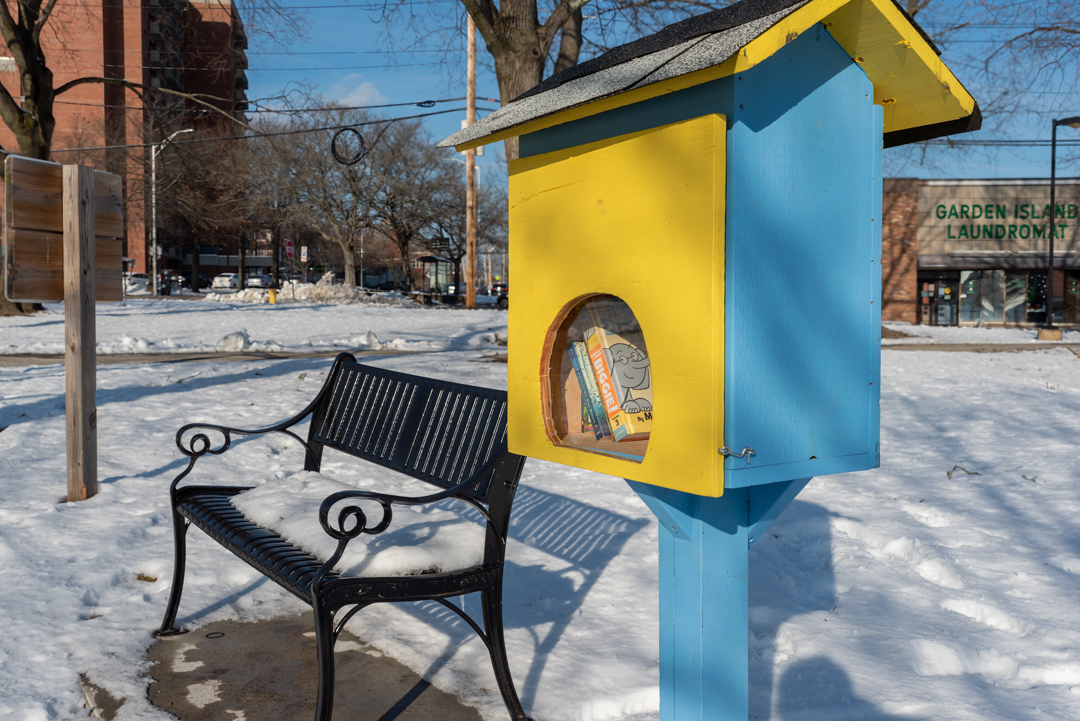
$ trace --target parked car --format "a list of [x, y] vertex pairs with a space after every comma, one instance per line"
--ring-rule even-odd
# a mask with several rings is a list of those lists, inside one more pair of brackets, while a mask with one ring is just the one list
[[508, 292], [508, 283], [497, 282], [492, 285], [491, 288], [490, 294], [495, 295], [501, 295]]
[[[183, 270], [179, 271], [175, 271], [173, 275], [183, 277], [183, 282], [182, 283], [183, 287], [190, 287], [191, 274], [191, 270]], [[199, 275], [199, 286], [201, 290], [212, 286], [212, 279], [201, 273]]]
[[214, 277], [212, 284], [212, 288], [217, 289], [238, 289], [238, 275], [235, 273], [222, 273]]
[[272, 284], [272, 280], [269, 275], [262, 274], [258, 275], [250, 276], [245, 279], [245, 283], [248, 287], [257, 288], [269, 288]]

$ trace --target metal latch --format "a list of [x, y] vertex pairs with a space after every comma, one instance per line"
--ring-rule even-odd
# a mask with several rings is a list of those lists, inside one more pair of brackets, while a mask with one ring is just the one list
[[734, 457], [741, 458], [745, 457], [748, 466], [750, 463], [750, 456], [757, 454], [754, 449], [749, 447], [744, 447], [741, 453], [736, 453], [732, 451], [730, 447], [726, 445], [718, 449], [718, 453], [726, 457]]

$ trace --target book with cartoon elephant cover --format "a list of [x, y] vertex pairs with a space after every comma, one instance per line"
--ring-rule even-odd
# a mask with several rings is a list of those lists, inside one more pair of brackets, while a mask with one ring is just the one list
[[617, 441], [647, 439], [650, 434], [653, 414], [651, 372], [649, 358], [639, 332], [616, 332], [613, 328], [621, 329], [617, 320], [592, 314], [593, 326], [585, 331], [589, 362], [595, 375], [613, 438]]

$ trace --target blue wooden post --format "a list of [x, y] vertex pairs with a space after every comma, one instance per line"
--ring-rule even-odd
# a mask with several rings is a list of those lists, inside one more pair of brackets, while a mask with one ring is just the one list
[[746, 721], [748, 713], [748, 549], [810, 479], [806, 478], [728, 491], [719, 498], [703, 497], [632, 481], [627, 481], [658, 519], [660, 555], [659, 582], [660, 673], [661, 721]]

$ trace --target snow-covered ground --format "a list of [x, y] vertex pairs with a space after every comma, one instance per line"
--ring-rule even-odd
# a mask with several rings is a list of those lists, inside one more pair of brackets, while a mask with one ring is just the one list
[[[386, 303], [358, 304], [304, 303], [283, 302], [274, 305], [228, 300], [223, 294], [218, 301], [140, 298], [129, 298], [122, 304], [98, 304], [96, 318], [97, 354], [140, 354], [253, 350], [305, 352], [358, 349], [435, 350], [458, 349], [491, 345], [495, 333], [506, 333], [508, 313], [492, 306], [478, 307], [474, 312], [450, 306], [423, 307], [400, 297], [388, 297]], [[46, 304], [46, 312], [27, 316], [0, 318], [0, 354], [62, 354], [64, 350], [64, 304]]]
[[[924, 343], [1003, 344], [1046, 343], [1037, 339], [1037, 328], [997, 328], [970, 326], [939, 326], [915, 325], [899, 322], [885, 322], [882, 327], [908, 334], [910, 338], [883, 338], [883, 344]], [[1063, 330], [1063, 342], [1080, 343], [1080, 330]]]
[[[751, 718], [781, 721], [1003, 721], [1080, 719], [1080, 462], [1080, 359], [1065, 348], [1016, 353], [883, 352], [882, 466], [879, 470], [814, 479], [751, 552], [750, 630]], [[85, 718], [78, 675], [127, 699], [121, 719], [169, 719], [146, 700], [145, 652], [164, 609], [173, 559], [166, 487], [185, 464], [171, 438], [180, 424], [200, 420], [248, 427], [280, 419], [300, 408], [318, 389], [330, 359], [247, 362], [151, 363], [98, 368], [100, 494], [84, 503], [65, 503], [63, 371], [60, 366], [0, 367], [0, 704], [0, 718], [20, 721]], [[620, 479], [530, 459], [526, 465], [508, 551], [505, 609], [511, 664], [524, 705], [538, 721], [654, 720], [658, 715], [657, 526], [644, 505]], [[366, 332], [452, 350], [368, 359], [381, 366], [493, 387], [505, 387], [506, 365], [481, 362], [484, 335], [505, 329], [505, 313], [433, 309], [240, 306], [162, 300], [99, 311], [99, 337], [107, 344], [122, 332], [178, 347], [209, 347], [235, 329], [291, 348], [305, 338], [326, 345]], [[485, 719], [505, 718], [482, 643], [436, 607], [372, 607], [349, 622], [357, 634], [480, 710]], [[304, 606], [202, 535], [193, 531], [180, 622], [193, 627], [220, 619], [252, 620], [299, 613]], [[264, 481], [300, 470], [303, 453], [288, 437], [259, 437], [196, 465], [196, 478]], [[0, 320], [3, 345], [58, 348], [62, 317], [54, 307], [49, 315]], [[329, 457], [323, 470], [338, 478], [349, 477], [352, 463]], [[373, 483], [376, 474], [365, 470], [355, 480]]]

